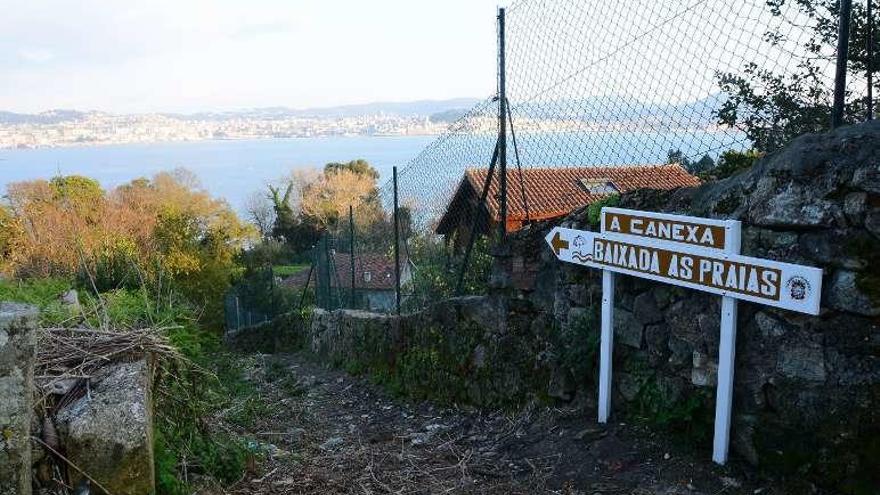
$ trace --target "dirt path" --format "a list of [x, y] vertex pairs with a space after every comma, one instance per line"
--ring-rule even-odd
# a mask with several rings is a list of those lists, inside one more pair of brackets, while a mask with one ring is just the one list
[[749, 480], [736, 464], [723, 469], [707, 461], [710, 454], [660, 446], [661, 442], [642, 429], [618, 424], [599, 428], [582, 410], [568, 409], [530, 408], [515, 414], [492, 414], [464, 411], [395, 399], [366, 380], [322, 367], [301, 355], [257, 356], [248, 372], [269, 405], [268, 411], [240, 433], [260, 440], [254, 447], [266, 454], [244, 479], [226, 492], [243, 494], [308, 493], [322, 494], [353, 493], [468, 493], [513, 494], [553, 493], [586, 494], [748, 494], [777, 492]]

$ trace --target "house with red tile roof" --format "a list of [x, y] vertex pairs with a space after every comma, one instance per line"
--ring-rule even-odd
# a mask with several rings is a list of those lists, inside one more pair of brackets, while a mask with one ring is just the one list
[[[666, 189], [697, 186], [701, 181], [676, 164], [596, 167], [559, 167], [531, 168], [508, 171], [508, 208], [507, 231], [517, 231], [527, 221], [545, 220], [562, 217], [575, 210], [613, 195], [643, 188]], [[469, 232], [485, 181], [488, 169], [467, 169], [436, 229], [436, 233], [448, 236], [459, 233], [456, 237], [464, 238]], [[484, 209], [480, 231], [485, 232], [500, 222], [500, 185], [497, 174], [492, 177], [487, 199], [488, 214]]]

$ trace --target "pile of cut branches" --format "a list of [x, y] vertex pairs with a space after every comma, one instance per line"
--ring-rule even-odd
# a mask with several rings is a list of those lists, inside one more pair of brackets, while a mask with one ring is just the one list
[[128, 330], [121, 332], [81, 328], [41, 328], [38, 334], [38, 351], [35, 369], [35, 377], [45, 390], [53, 385], [65, 380], [89, 379], [97, 370], [112, 363], [137, 360], [149, 355], [158, 359], [179, 357], [179, 353], [168, 341], [161, 330], [149, 329]]

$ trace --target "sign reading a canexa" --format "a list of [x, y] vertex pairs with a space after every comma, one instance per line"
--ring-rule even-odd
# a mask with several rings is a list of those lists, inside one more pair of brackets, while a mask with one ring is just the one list
[[736, 300], [744, 300], [814, 315], [818, 314], [821, 294], [822, 271], [816, 268], [739, 255], [741, 226], [739, 221], [712, 219], [603, 207], [600, 233], [556, 227], [545, 237], [557, 257], [563, 261], [603, 270], [602, 334], [600, 348], [599, 420], [606, 423], [610, 409], [614, 272], [694, 289], [722, 296], [722, 307], [715, 431], [714, 459], [720, 463], [726, 463], [731, 409], [736, 326]]

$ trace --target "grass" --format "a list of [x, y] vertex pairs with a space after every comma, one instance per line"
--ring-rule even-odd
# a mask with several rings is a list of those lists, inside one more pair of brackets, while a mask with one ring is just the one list
[[290, 265], [273, 265], [273, 273], [275, 276], [284, 277], [292, 276], [293, 275], [309, 268], [309, 264], [294, 264]]
[[26, 303], [37, 307], [40, 311], [40, 321], [42, 325], [47, 326], [57, 325], [75, 316], [70, 308], [63, 304], [61, 300], [62, 295], [74, 287], [71, 281], [57, 278], [46, 278], [48, 279], [18, 280], [0, 280], [0, 301]]

